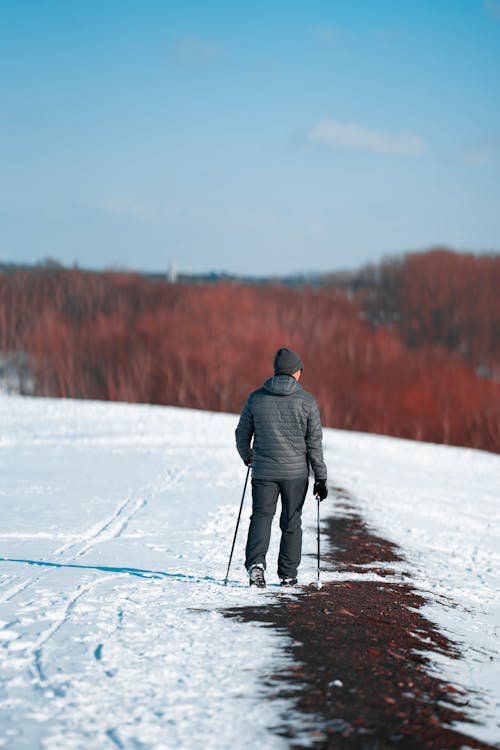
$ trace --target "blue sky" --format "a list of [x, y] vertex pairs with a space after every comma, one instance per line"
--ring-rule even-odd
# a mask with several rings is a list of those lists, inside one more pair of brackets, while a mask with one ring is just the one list
[[120, 266], [161, 271], [174, 260], [179, 270], [191, 272], [216, 270], [255, 275], [354, 268], [387, 255], [445, 245], [460, 250], [500, 252], [500, 0], [328, 0], [247, 2], [142, 0], [68, 2], [64, 0], [3, 2], [0, 32], [0, 261], [33, 262], [48, 256], [86, 267]]

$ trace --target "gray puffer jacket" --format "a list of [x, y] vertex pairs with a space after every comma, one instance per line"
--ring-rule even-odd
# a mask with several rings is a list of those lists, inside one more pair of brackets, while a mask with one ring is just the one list
[[[268, 379], [261, 388], [253, 392], [249, 397], [244, 407], [235, 433], [237, 449], [244, 462], [252, 458], [252, 473], [254, 478], [275, 480], [300, 478], [308, 475], [310, 464], [316, 480], [327, 479], [327, 472], [323, 457], [322, 442], [322, 431], [319, 412], [316, 400], [290, 375], [278, 375]], [[253, 449], [250, 445], [254, 437]]]

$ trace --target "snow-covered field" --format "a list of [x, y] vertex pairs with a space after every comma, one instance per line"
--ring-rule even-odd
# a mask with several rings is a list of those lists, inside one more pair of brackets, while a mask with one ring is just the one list
[[431, 601], [422, 612], [459, 646], [465, 658], [458, 660], [433, 657], [438, 673], [469, 692], [471, 699], [471, 713], [480, 724], [476, 726], [455, 724], [456, 728], [485, 741], [500, 743], [500, 457], [486, 452], [355, 433], [327, 430], [325, 440], [331, 477], [355, 496], [364, 518], [384, 536], [400, 545], [410, 565], [403, 566], [412, 574], [412, 584]]
[[[133, 748], [285, 748], [289, 743], [271, 733], [286, 711], [299, 724], [286, 702], [266, 701], [262, 678], [286, 664], [285, 638], [267, 628], [226, 619], [219, 610], [229, 606], [273, 600], [277, 585], [260, 594], [248, 589], [242, 558], [251, 499], [247, 498], [228, 587], [223, 582], [246, 471], [233, 448], [237, 416], [139, 405], [47, 400], [0, 396], [0, 746], [11, 750]], [[324, 433], [330, 480], [350, 490], [373, 527], [400, 544], [412, 565], [417, 585], [433, 595], [427, 614], [463, 645], [464, 660], [435, 663], [442, 675], [469, 690], [478, 690], [473, 711], [483, 724], [465, 729], [478, 737], [498, 741], [500, 712], [499, 641], [499, 512], [500, 458], [489, 454], [329, 430]], [[311, 495], [305, 509], [304, 558], [299, 577], [305, 584], [315, 578], [315, 503]], [[268, 560], [268, 580], [274, 585], [278, 536], [275, 528]], [[446, 596], [456, 601], [459, 607], [445, 606]]]

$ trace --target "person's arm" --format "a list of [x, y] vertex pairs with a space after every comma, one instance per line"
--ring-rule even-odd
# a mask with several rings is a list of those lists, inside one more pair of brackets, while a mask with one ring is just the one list
[[251, 443], [254, 432], [254, 425], [249, 400], [247, 400], [240, 417], [238, 425], [235, 432], [237, 450], [243, 461], [248, 466], [252, 460], [252, 454]]
[[322, 437], [322, 430], [319, 410], [316, 401], [314, 400], [308, 417], [306, 437], [307, 457], [313, 471], [316, 482], [321, 481], [326, 482], [327, 476], [327, 471], [323, 456]]

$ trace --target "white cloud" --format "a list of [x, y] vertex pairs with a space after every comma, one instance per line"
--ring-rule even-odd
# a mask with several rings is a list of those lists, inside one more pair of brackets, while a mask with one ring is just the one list
[[224, 55], [223, 48], [219, 45], [202, 39], [195, 35], [187, 35], [174, 38], [169, 47], [169, 51], [172, 58], [177, 62], [188, 65], [208, 65], [221, 59]]
[[356, 123], [342, 123], [332, 119], [324, 119], [313, 125], [308, 134], [308, 140], [312, 143], [339, 149], [366, 152], [376, 154], [399, 156], [421, 156], [424, 152], [424, 145], [420, 137], [414, 134], [389, 134], [368, 129]]

